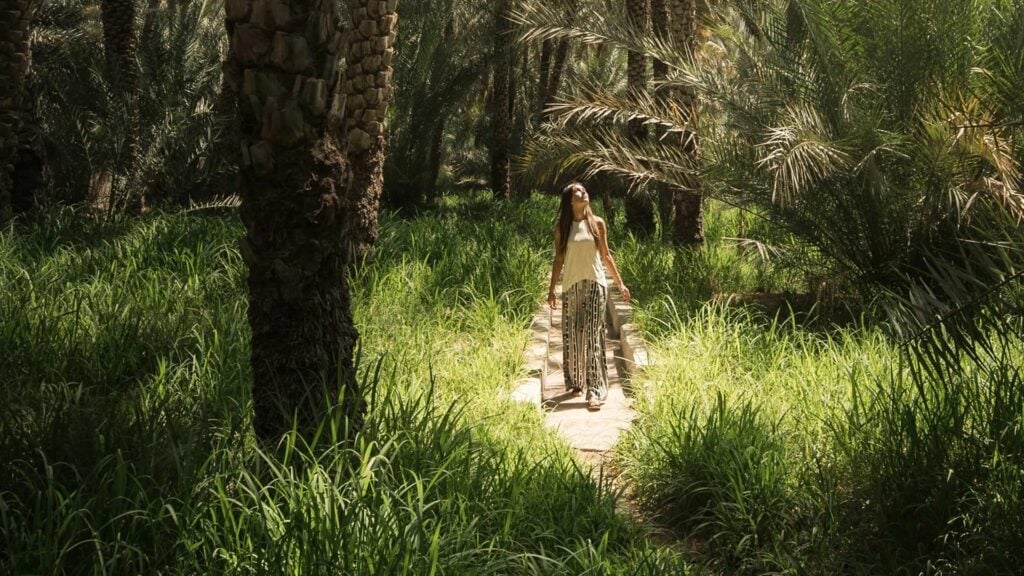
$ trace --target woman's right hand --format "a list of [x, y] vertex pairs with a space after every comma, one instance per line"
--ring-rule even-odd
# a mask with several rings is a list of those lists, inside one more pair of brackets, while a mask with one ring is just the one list
[[557, 309], [557, 298], [554, 289], [549, 289], [547, 300], [550, 309]]

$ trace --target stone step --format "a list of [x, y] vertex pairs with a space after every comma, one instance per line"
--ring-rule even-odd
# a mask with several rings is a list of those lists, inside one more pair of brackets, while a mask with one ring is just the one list
[[[608, 396], [600, 411], [589, 411], [585, 397], [576, 397], [565, 391], [562, 361], [562, 309], [549, 310], [545, 303], [535, 316], [531, 329], [531, 339], [525, 351], [527, 378], [518, 382], [513, 394], [514, 398], [539, 404], [545, 408], [547, 424], [558, 431], [577, 451], [602, 454], [611, 449], [623, 431], [627, 430], [635, 415], [631, 407], [632, 401], [624, 388], [630, 376], [647, 365], [646, 350], [632, 321], [631, 307], [622, 301], [618, 288], [609, 279], [609, 292], [605, 360], [607, 364], [609, 381]], [[556, 288], [556, 293], [561, 294], [561, 285]]]

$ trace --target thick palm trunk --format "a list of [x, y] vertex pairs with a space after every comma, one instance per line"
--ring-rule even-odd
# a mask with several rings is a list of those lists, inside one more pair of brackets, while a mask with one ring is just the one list
[[[703, 243], [703, 219], [701, 186], [697, 175], [692, 175], [687, 187], [673, 190], [674, 221], [672, 229], [672, 241], [679, 245], [694, 245]], [[697, 0], [667, 0], [671, 9], [671, 32], [673, 41], [678, 48], [684, 50], [692, 57], [697, 47], [698, 22], [697, 17]], [[697, 96], [692, 90], [680, 89], [673, 94], [692, 129], [683, 133], [682, 147], [697, 161], [701, 157], [699, 135], [696, 131], [699, 111]]]
[[[103, 28], [104, 48], [108, 72], [114, 89], [121, 100], [125, 116], [126, 136], [126, 146], [123, 168], [127, 174], [133, 175], [140, 148], [138, 129], [137, 97], [139, 72], [136, 57], [136, 43], [134, 30], [135, 12], [135, 0], [101, 0], [101, 17]], [[135, 198], [125, 198], [125, 205], [133, 208], [137, 211], [144, 211], [146, 207], [146, 200], [142, 191], [127, 189], [126, 194], [135, 194]], [[117, 199], [108, 193], [108, 205], [104, 207], [108, 212], [112, 210]], [[108, 175], [100, 179], [110, 180]]]
[[383, 170], [386, 144], [385, 133], [385, 121], [392, 90], [392, 65], [398, 18], [396, 11], [398, 0], [348, 0], [350, 20], [353, 27], [347, 49], [347, 65], [344, 85], [348, 154], [352, 172], [352, 178], [346, 199], [348, 214], [348, 256], [351, 262], [358, 262], [370, 254], [378, 235], [380, 198], [383, 190]]
[[350, 171], [342, 147], [328, 125], [342, 122], [332, 87], [336, 85], [338, 56], [341, 37], [334, 0], [282, 0], [249, 4], [248, 0], [227, 0], [226, 9], [231, 55], [225, 67], [226, 81], [237, 93], [238, 134], [241, 153], [239, 171], [242, 220], [247, 230], [240, 247], [249, 272], [249, 321], [252, 331], [254, 429], [259, 438], [272, 443], [289, 430], [294, 422], [302, 433], [313, 429], [325, 405], [340, 393], [344, 394], [343, 408], [354, 428], [361, 422], [364, 404], [358, 390], [351, 360], [357, 335], [353, 322], [344, 267], [344, 199]]
[[12, 199], [19, 146], [19, 136], [22, 131], [23, 111], [27, 90], [26, 84], [30, 67], [30, 47], [31, 5], [29, 0], [0, 0], [0, 223], [6, 222], [13, 214]]
[[492, 104], [492, 130], [490, 146], [491, 164], [491, 188], [496, 198], [511, 199], [510, 164], [510, 147], [512, 112], [510, 105], [511, 69], [511, 54], [509, 34], [511, 27], [507, 15], [510, 5], [510, 0], [500, 0], [496, 14], [495, 55], [494, 62]]
[[[627, 226], [634, 234], [646, 236], [652, 234], [655, 228], [654, 207], [650, 199], [644, 195], [634, 194], [627, 194], [624, 200], [624, 204]], [[647, 90], [647, 66], [646, 59], [641, 53], [629, 51], [627, 55], [627, 66], [628, 88], [632, 94], [641, 94]], [[626, 0], [627, 14], [628, 20], [631, 26], [638, 31], [645, 30], [650, 8], [648, 0]], [[627, 128], [630, 137], [638, 141], [646, 138], [646, 131], [641, 122], [633, 121]]]

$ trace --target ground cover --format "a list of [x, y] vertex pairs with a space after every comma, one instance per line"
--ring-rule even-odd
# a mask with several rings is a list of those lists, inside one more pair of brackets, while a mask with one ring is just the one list
[[657, 574], [687, 570], [677, 554], [650, 546], [640, 530], [615, 513], [616, 495], [576, 467], [567, 448], [543, 427], [540, 413], [507, 400], [505, 391], [518, 374], [530, 314], [541, 297], [548, 223], [554, 204], [544, 201], [504, 206], [454, 199], [418, 216], [386, 215], [375, 260], [353, 275], [355, 316], [363, 336], [360, 365], [372, 395], [370, 416], [357, 438], [339, 437], [344, 427], [329, 419], [311, 447], [296, 439], [277, 449], [257, 447], [249, 431], [248, 356], [244, 269], [236, 248], [241, 229], [233, 215], [171, 214], [99, 224], [66, 211], [5, 229], [0, 237], [0, 372], [0, 462], [0, 571], [5, 573], [446, 574]]
[[996, 346], [1000, 356], [982, 365], [971, 365], [961, 374], [931, 372], [909, 360], [870, 314], [836, 325], [821, 321], [806, 323], [791, 315], [769, 316], [756, 307], [735, 308], [710, 299], [714, 292], [764, 290], [795, 293], [806, 289], [790, 271], [762, 266], [744, 256], [728, 238], [738, 235], [739, 214], [720, 207], [710, 210], [708, 244], [698, 251], [683, 252], [646, 242], [625, 242], [618, 258], [635, 295], [636, 317], [647, 335], [654, 364], [644, 376], [649, 395], [640, 395], [635, 406], [639, 414], [630, 434], [618, 445], [617, 460], [632, 484], [635, 499], [657, 523], [696, 550], [701, 563], [730, 573], [855, 574], [1014, 574], [1023, 562], [1024, 534], [1020, 505], [1024, 487], [1024, 390], [1020, 375], [1021, 343], [1012, 336]]

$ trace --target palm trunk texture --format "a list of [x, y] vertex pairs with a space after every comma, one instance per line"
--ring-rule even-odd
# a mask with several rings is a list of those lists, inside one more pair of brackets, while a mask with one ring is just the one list
[[[657, 192], [658, 212], [662, 239], [666, 241], [671, 240], [675, 217], [674, 190], [662, 183], [656, 183], [655, 188]], [[651, 0], [651, 20], [653, 35], [663, 42], [668, 40], [669, 16], [665, 0]], [[668, 66], [662, 61], [655, 58], [652, 63], [652, 77], [654, 84], [655, 97], [663, 103], [666, 98], [666, 94], [659, 84], [667, 79]], [[657, 137], [662, 137], [664, 132], [658, 132]]]
[[[106, 63], [113, 86], [124, 107], [126, 127], [126, 157], [124, 161], [124, 170], [131, 176], [134, 172], [135, 164], [141, 148], [139, 139], [137, 103], [138, 99], [139, 71], [136, 56], [136, 42], [134, 29], [136, 8], [134, 0], [101, 0], [101, 15]], [[126, 207], [130, 205], [135, 211], [144, 211], [146, 207], [146, 200], [142, 191], [128, 189], [125, 193], [137, 195], [133, 198], [125, 198]], [[107, 200], [111, 203], [105, 208], [109, 211], [113, 209], [114, 197], [110, 196]]]
[[510, 166], [510, 147], [512, 112], [510, 105], [511, 61], [509, 33], [511, 29], [511, 24], [507, 17], [510, 6], [510, 0], [501, 0], [496, 15], [495, 53], [493, 78], [494, 82], [492, 102], [491, 169], [491, 188], [496, 198], [511, 199]]
[[348, 215], [346, 224], [348, 241], [347, 256], [351, 263], [357, 263], [370, 254], [378, 235], [380, 201], [383, 189], [383, 171], [386, 144], [385, 129], [386, 114], [392, 91], [392, 65], [398, 20], [397, 9], [398, 0], [349, 0], [350, 18], [353, 27], [347, 52], [344, 86], [348, 153], [352, 175], [346, 198]]
[[28, 95], [27, 83], [30, 67], [31, 4], [29, 0], [0, 0], [0, 223], [6, 222], [13, 214], [12, 199], [19, 146], [19, 136], [22, 131], [23, 112]]
[[[647, 236], [653, 233], [655, 228], [655, 220], [653, 204], [649, 198], [641, 194], [627, 194], [624, 200], [624, 204], [627, 227], [636, 235]], [[627, 55], [627, 66], [628, 88], [632, 94], [640, 94], [647, 90], [647, 82], [646, 59], [641, 53], [629, 51]], [[650, 7], [648, 0], [626, 0], [627, 15], [630, 25], [640, 32], [645, 29]], [[646, 138], [646, 131], [641, 122], [633, 121], [627, 128], [629, 136], [636, 141]]]
[[[674, 220], [672, 230], [672, 241], [678, 245], [698, 245], [704, 242], [701, 185], [697, 175], [692, 175], [687, 189], [673, 189], [673, 198]], [[697, 47], [698, 22], [697, 17], [697, 0], [664, 0], [669, 3], [671, 14], [670, 32], [675, 45], [692, 57]], [[701, 154], [699, 136], [696, 131], [699, 109], [699, 104], [695, 93], [691, 90], [675, 90], [674, 96], [685, 114], [693, 130], [684, 133], [682, 144], [687, 152], [698, 162]]]
[[348, 178], [352, 175], [342, 146], [329, 126], [343, 123], [333, 88], [338, 80], [338, 53], [343, 43], [334, 0], [226, 0], [226, 18], [230, 41], [230, 57], [225, 67], [226, 81], [237, 94], [238, 134], [241, 156], [239, 170], [242, 221], [246, 231], [240, 250], [248, 267], [249, 309], [252, 343], [254, 430], [260, 439], [273, 443], [295, 425], [304, 434], [312, 430], [326, 405], [343, 393], [342, 407], [353, 430], [360, 425], [365, 404], [358, 391], [351, 357], [358, 335], [353, 322], [346, 279], [343, 229]]

